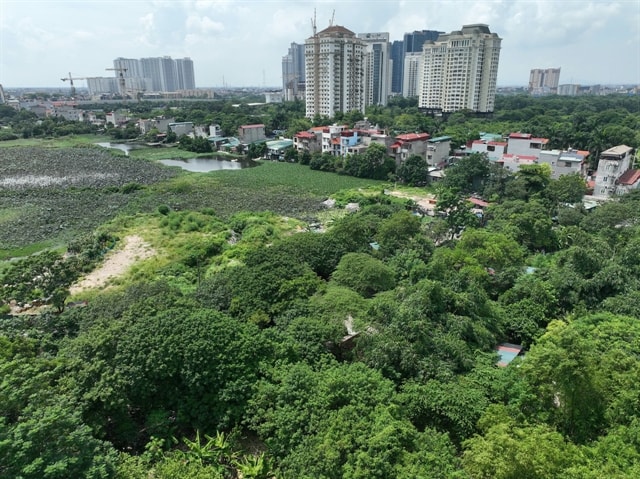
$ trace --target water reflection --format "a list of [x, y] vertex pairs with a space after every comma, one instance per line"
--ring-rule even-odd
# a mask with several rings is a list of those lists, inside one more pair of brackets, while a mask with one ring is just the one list
[[225, 170], [232, 170], [253, 167], [258, 164], [254, 161], [242, 159], [243, 160], [231, 160], [225, 157], [217, 156], [212, 157], [202, 157], [186, 159], [172, 159], [158, 160], [163, 164], [169, 166], [178, 166], [186, 171], [203, 173], [212, 171]]
[[131, 144], [125, 144], [106, 142], [100, 142], [95, 144], [97, 144], [97, 145], [105, 148], [109, 148], [118, 149], [122, 151], [128, 156], [130, 151], [136, 148], [138, 146]]

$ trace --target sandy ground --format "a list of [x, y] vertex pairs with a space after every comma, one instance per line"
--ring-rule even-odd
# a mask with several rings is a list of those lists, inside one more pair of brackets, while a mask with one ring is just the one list
[[406, 194], [396, 190], [386, 190], [385, 193], [389, 195], [403, 198], [407, 198], [412, 200], [424, 210], [432, 212], [435, 208], [435, 203], [436, 199], [435, 195], [425, 193], [425, 195], [418, 196]]
[[155, 254], [155, 250], [139, 236], [134, 235], [124, 238], [124, 245], [121, 249], [110, 252], [106, 257], [102, 265], [90, 273], [70, 288], [70, 293], [73, 295], [88, 289], [102, 288], [106, 287], [111, 280], [122, 275], [137, 261], [149, 258]]

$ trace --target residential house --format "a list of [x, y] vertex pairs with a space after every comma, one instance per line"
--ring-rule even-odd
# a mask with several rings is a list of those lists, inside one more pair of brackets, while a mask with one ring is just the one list
[[194, 129], [193, 122], [176, 122], [168, 124], [169, 131], [173, 132], [178, 138], [184, 135], [189, 135], [189, 136], [193, 135]]
[[546, 148], [549, 140], [545, 138], [534, 138], [531, 134], [515, 133], [511, 133], [508, 138], [508, 153], [514, 155], [523, 156], [534, 156], [538, 158], [541, 151]]
[[440, 137], [432, 138], [427, 141], [426, 161], [429, 166], [436, 166], [443, 167], [448, 163], [451, 147], [451, 137], [447, 136], [442, 136]]
[[508, 143], [504, 141], [491, 140], [483, 139], [474, 140], [471, 145], [471, 151], [475, 153], [479, 153], [486, 154], [487, 158], [492, 161], [497, 161], [501, 158], [503, 154], [507, 153], [507, 147]]
[[309, 131], [303, 131], [295, 134], [293, 140], [294, 146], [299, 153], [306, 151], [310, 153], [319, 152], [322, 150], [322, 144], [321, 142], [322, 134], [317, 134], [313, 132]]
[[266, 139], [265, 132], [265, 124], [252, 124], [250, 125], [243, 125], [239, 127], [238, 132], [238, 136], [240, 141], [244, 144], [250, 144], [255, 142], [262, 141]]
[[290, 139], [283, 139], [279, 140], [266, 141], [266, 153], [265, 155], [268, 159], [281, 161], [284, 160], [285, 150], [293, 147], [294, 142]]
[[529, 165], [534, 164], [538, 162], [538, 158], [533, 155], [519, 155], [509, 153], [502, 155], [501, 159], [496, 162], [501, 164], [504, 168], [514, 173], [518, 171], [522, 165]]
[[625, 194], [631, 191], [640, 187], [640, 169], [629, 169], [618, 178], [617, 183], [617, 188], [616, 193], [620, 195], [621, 194]]
[[539, 162], [548, 164], [552, 172], [551, 177], [556, 180], [561, 176], [569, 174], [578, 174], [585, 177], [588, 165], [588, 160], [589, 152], [585, 150], [580, 150], [570, 149], [568, 150], [544, 150], [540, 152]]
[[399, 165], [412, 155], [417, 155], [426, 159], [426, 155], [428, 143], [430, 136], [426, 133], [412, 133], [395, 136], [395, 142], [390, 147], [390, 156], [394, 157], [397, 165]]
[[[633, 148], [625, 145], [618, 145], [602, 152], [599, 159], [595, 180], [593, 196], [603, 198], [607, 198], [616, 194], [622, 194], [626, 189], [626, 185], [622, 188], [618, 189], [618, 180], [630, 169], [633, 164]], [[624, 181], [630, 181], [626, 177]]]

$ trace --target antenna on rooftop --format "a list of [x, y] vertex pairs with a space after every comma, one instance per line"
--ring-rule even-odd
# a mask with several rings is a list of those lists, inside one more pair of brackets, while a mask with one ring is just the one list
[[334, 8], [332, 15], [329, 25], [330, 27], [333, 26], [334, 22], [335, 14], [335, 10]]
[[312, 19], [311, 18], [311, 23], [313, 32], [313, 36], [315, 37], [317, 32], [316, 25], [316, 10], [314, 7], [314, 15]]

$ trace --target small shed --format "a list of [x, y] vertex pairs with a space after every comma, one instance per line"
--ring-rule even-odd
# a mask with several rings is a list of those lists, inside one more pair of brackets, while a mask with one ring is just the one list
[[519, 345], [508, 343], [502, 343], [496, 348], [500, 358], [497, 364], [500, 367], [506, 367], [519, 355], [523, 348]]

